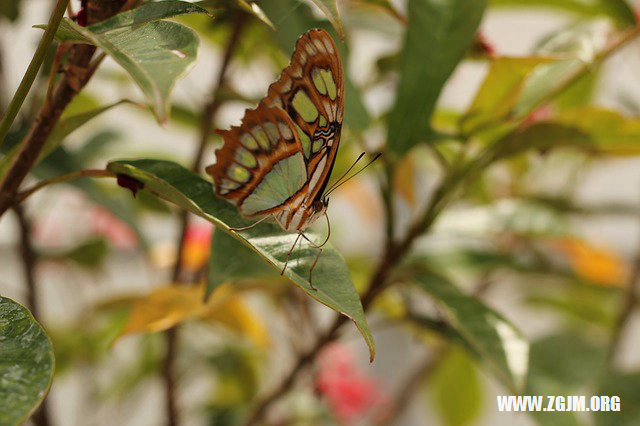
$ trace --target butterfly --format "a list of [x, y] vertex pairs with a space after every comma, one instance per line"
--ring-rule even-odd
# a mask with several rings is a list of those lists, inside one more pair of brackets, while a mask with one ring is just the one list
[[283, 71], [278, 80], [269, 86], [267, 96], [261, 100], [256, 108], [246, 110], [240, 126], [234, 126], [227, 130], [217, 130], [224, 140], [222, 148], [216, 150], [216, 163], [205, 170], [213, 177], [215, 195], [235, 204], [243, 217], [261, 219], [274, 218], [284, 231], [298, 231], [298, 236], [285, 261], [284, 271], [291, 253], [301, 235], [320, 250], [310, 270], [310, 277], [324, 245], [315, 245], [304, 236], [303, 231], [326, 212], [329, 200], [325, 192], [335, 161], [340, 139], [344, 110], [344, 80], [342, 63], [335, 44], [330, 35], [322, 29], [312, 29], [298, 38], [290, 63]]

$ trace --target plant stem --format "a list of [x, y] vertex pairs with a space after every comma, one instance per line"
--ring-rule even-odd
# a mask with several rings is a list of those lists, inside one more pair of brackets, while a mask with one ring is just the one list
[[[227, 71], [232, 57], [240, 38], [246, 18], [246, 14], [239, 12], [226, 46], [219, 73], [210, 97], [203, 109], [200, 125], [200, 131], [197, 149], [192, 161], [192, 170], [197, 173], [202, 166], [205, 149], [212, 131], [214, 117], [221, 104], [219, 93], [225, 83]], [[176, 380], [175, 363], [178, 346], [178, 328], [174, 327], [165, 331], [166, 341], [166, 351], [162, 369], [165, 392], [167, 423], [171, 426], [177, 426], [180, 422], [176, 398]], [[180, 213], [180, 228], [176, 258], [172, 274], [172, 284], [178, 284], [183, 273], [182, 261], [185, 239], [189, 223], [189, 213], [183, 209]]]
[[100, 178], [105, 177], [116, 177], [113, 173], [107, 170], [101, 169], [87, 169], [82, 171], [73, 172], [58, 176], [50, 179], [44, 180], [21, 192], [17, 196], [15, 202], [17, 204], [22, 202], [34, 193], [47, 186], [72, 180], [84, 177], [96, 177]]
[[7, 134], [28, 94], [31, 87], [45, 58], [47, 51], [53, 40], [56, 32], [64, 15], [69, 0], [57, 0], [46, 29], [41, 39], [24, 76], [7, 109], [0, 124], [0, 147], [2, 144]]

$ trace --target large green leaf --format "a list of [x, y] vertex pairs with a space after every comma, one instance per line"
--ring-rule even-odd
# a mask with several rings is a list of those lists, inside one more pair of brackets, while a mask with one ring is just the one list
[[445, 83], [457, 65], [464, 57], [472, 42], [487, 3], [487, 0], [413, 0], [408, 3], [408, 12], [409, 22], [400, 67], [400, 80], [395, 105], [389, 118], [388, 131], [388, 145], [390, 150], [400, 155], [425, 138], [430, 128], [430, 121], [436, 102]]
[[416, 283], [425, 291], [430, 294], [443, 309], [446, 316], [452, 326], [465, 338], [467, 343], [480, 355], [481, 359], [493, 368], [504, 382], [515, 392], [520, 392], [524, 387], [528, 366], [528, 344], [518, 329], [498, 313], [485, 305], [475, 298], [464, 293], [443, 276], [430, 273], [420, 273], [416, 275]]
[[41, 326], [33, 317], [27, 309], [10, 299], [0, 296], [0, 425], [16, 425], [22, 423], [35, 410], [45, 397], [52, 380], [54, 369], [54, 359], [51, 342]]
[[534, 7], [553, 8], [563, 10], [587, 17], [608, 16], [612, 18], [618, 23], [629, 26], [635, 24], [635, 19], [633, 11], [626, 0], [491, 0], [491, 6], [507, 6], [511, 7], [518, 6], [525, 7], [529, 9]]
[[[176, 163], [154, 160], [115, 161], [108, 165], [108, 169], [115, 173], [128, 176], [142, 183], [145, 189], [156, 195], [208, 220], [217, 226], [216, 232], [225, 232], [251, 250], [265, 262], [278, 272], [284, 268], [284, 261], [296, 238], [295, 234], [283, 233], [276, 225], [262, 224], [245, 231], [233, 232], [230, 228], [246, 226], [254, 222], [241, 218], [236, 208], [229, 203], [214, 196], [211, 184]], [[373, 339], [367, 325], [362, 306], [343, 258], [330, 244], [326, 245], [313, 272], [313, 289], [309, 281], [309, 269], [319, 251], [304, 242], [291, 253], [289, 262], [284, 274], [309, 295], [320, 302], [352, 319], [362, 334], [369, 348], [372, 359], [375, 353]], [[317, 243], [322, 242], [322, 237], [313, 233], [307, 233], [308, 237]]]
[[82, 42], [96, 45], [108, 54], [127, 71], [146, 96], [151, 108], [160, 121], [166, 121], [170, 108], [169, 97], [172, 89], [178, 79], [184, 75], [195, 61], [198, 45], [198, 38], [192, 30], [175, 22], [160, 21], [158, 20], [189, 13], [207, 13], [204, 9], [190, 3], [178, 1], [148, 2], [135, 9], [117, 15], [109, 19], [90, 27], [82, 27], [67, 19], [63, 20], [56, 35], [59, 40], [65, 42]]

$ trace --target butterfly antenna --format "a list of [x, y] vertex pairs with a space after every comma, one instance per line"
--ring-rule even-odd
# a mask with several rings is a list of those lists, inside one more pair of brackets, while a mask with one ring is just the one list
[[338, 184], [334, 185], [331, 189], [324, 194], [323, 197], [327, 197], [330, 193], [334, 191], [348, 181], [356, 176], [361, 172], [364, 170], [379, 158], [382, 154], [383, 153], [378, 153], [377, 155], [364, 166], [362, 168], [352, 175]]
[[340, 184], [341, 181], [353, 168], [365, 154], [365, 152], [362, 152], [345, 173], [337, 180], [336, 180], [326, 192], [326, 194], [327, 194], [333, 190], [336, 186]]

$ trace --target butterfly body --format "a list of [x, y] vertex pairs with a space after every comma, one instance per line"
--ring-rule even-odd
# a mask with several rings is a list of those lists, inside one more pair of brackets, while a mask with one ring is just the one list
[[342, 64], [333, 40], [324, 30], [315, 29], [307, 32], [298, 39], [290, 64], [283, 71], [279, 79], [269, 87], [267, 96], [263, 98], [255, 109], [246, 111], [241, 124], [228, 130], [216, 131], [225, 139], [222, 148], [216, 151], [216, 163], [206, 169], [213, 176], [215, 195], [234, 203], [243, 217], [262, 219], [271, 215], [284, 230], [301, 232], [326, 212], [328, 198], [323, 196], [334, 164], [339, 144], [344, 110], [344, 81]]

